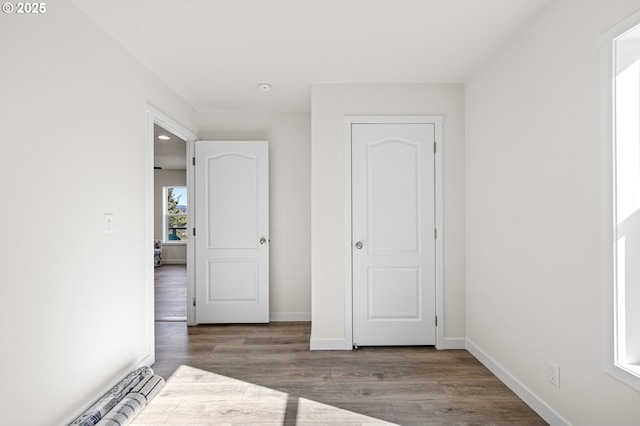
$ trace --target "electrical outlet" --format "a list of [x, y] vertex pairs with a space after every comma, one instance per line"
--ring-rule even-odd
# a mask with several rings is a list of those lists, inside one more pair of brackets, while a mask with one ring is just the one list
[[104, 213], [104, 232], [107, 233], [112, 233], [113, 231], [113, 214], [108, 213]]
[[554, 385], [559, 388], [560, 386], [560, 374], [559, 367], [551, 362], [547, 362], [547, 375], [548, 381]]

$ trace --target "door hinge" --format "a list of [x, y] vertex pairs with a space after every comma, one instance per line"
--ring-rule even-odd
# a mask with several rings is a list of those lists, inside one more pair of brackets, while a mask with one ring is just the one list
[[193, 236], [196, 236], [196, 229], [194, 226], [193, 231]]
[[196, 164], [196, 158], [194, 157], [192, 157], [192, 165], [195, 166]]
[[433, 145], [433, 150], [434, 154], [437, 152], [437, 148], [435, 147], [437, 147], [437, 143], [435, 141]]
[[196, 304], [196, 299], [194, 296], [193, 301], [193, 305], [195, 308]]
[[[438, 324], [438, 317], [436, 314], [435, 319], [435, 325], [437, 328]], [[194, 307], [195, 305], [195, 299], [194, 301]]]
[[437, 239], [437, 228], [434, 228], [434, 239]]

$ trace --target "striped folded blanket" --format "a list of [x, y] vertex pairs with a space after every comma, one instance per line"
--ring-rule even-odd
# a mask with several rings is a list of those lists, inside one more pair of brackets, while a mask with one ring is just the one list
[[153, 376], [153, 370], [149, 367], [142, 367], [135, 370], [129, 374], [93, 405], [83, 413], [75, 420], [70, 424], [73, 426], [94, 426], [129, 393], [139, 384], [147, 378]]
[[132, 391], [132, 393], [138, 393], [144, 396], [147, 403], [157, 395], [164, 386], [165, 382], [163, 378], [157, 375], [147, 377], [136, 386]]
[[123, 426], [129, 424], [138, 413], [143, 409], [146, 404], [146, 399], [143, 395], [136, 393], [131, 393], [127, 395], [98, 422], [96, 426]]
[[151, 399], [161, 390], [164, 385], [164, 380], [161, 376], [154, 375], [146, 378], [141, 382], [100, 420], [96, 426], [123, 426], [129, 424], [142, 410]]

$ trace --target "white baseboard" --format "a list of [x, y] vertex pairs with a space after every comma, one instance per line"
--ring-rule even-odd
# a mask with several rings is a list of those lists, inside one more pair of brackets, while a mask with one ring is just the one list
[[269, 317], [270, 321], [275, 322], [307, 322], [311, 321], [311, 312], [272, 312]]
[[163, 259], [162, 262], [162, 264], [172, 265], [181, 264], [185, 264], [186, 266], [186, 260], [179, 260], [181, 259], [173, 260], [167, 260]]
[[312, 338], [310, 342], [310, 350], [348, 350], [346, 344], [346, 339], [314, 339]]
[[459, 350], [466, 349], [466, 339], [464, 338], [445, 338], [444, 341], [443, 349], [448, 350]]
[[466, 341], [466, 349], [497, 377], [519, 397], [546, 421], [553, 426], [557, 425], [568, 426], [571, 424], [561, 416], [530, 390], [523, 384], [515, 378], [500, 365], [472, 342], [468, 338]]

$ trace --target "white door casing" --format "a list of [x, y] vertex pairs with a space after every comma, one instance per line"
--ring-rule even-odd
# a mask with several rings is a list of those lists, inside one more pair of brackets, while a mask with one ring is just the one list
[[268, 143], [264, 141], [196, 141], [195, 154], [196, 268], [196, 323], [269, 323], [269, 244]]
[[352, 300], [352, 345], [433, 345], [438, 344], [436, 318], [439, 295], [437, 289], [438, 268], [436, 230], [439, 220], [436, 200], [440, 195], [436, 181], [436, 140], [441, 132], [441, 117], [351, 117], [346, 120], [346, 137], [350, 139], [351, 182], [351, 239], [349, 246]]
[[[151, 248], [155, 239], [154, 228], [154, 194], [155, 190], [154, 161], [155, 142], [154, 133], [154, 124], [160, 126], [186, 141], [188, 154], [186, 158], [190, 158], [193, 151], [193, 144], [198, 136], [179, 123], [150, 104], [146, 105], [147, 116], [147, 164], [148, 172], [147, 185], [148, 214], [147, 239]], [[147, 315], [148, 333], [148, 354], [137, 366], [152, 365], [155, 361], [155, 318], [154, 305], [155, 295], [153, 257], [153, 252], [149, 249], [147, 263], [148, 271], [147, 275], [148, 311]], [[193, 293], [193, 243], [188, 239], [187, 246], [187, 299], [191, 300]], [[188, 199], [192, 199], [191, 187], [192, 177], [190, 169], [187, 175]], [[188, 323], [192, 325], [194, 316], [191, 304], [187, 308]], [[188, 210], [188, 223], [192, 223], [192, 211]]]

